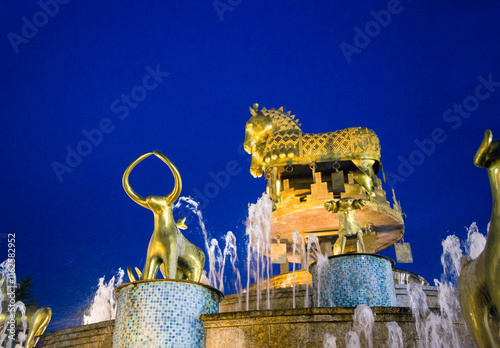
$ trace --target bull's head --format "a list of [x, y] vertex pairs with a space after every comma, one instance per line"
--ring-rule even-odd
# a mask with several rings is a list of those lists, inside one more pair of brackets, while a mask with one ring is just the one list
[[263, 151], [268, 138], [272, 132], [273, 128], [271, 117], [258, 110], [258, 104], [254, 104], [253, 108], [250, 107], [251, 116], [246, 125], [245, 134], [244, 149], [247, 153], [252, 154], [252, 162], [250, 170], [251, 174], [255, 177], [259, 177], [262, 176], [262, 163]]

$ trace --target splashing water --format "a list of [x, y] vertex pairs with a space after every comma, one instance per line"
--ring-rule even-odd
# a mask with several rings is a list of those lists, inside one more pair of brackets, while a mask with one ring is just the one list
[[98, 284], [98, 288], [95, 294], [91, 305], [88, 311], [88, 315], [84, 315], [83, 320], [83, 324], [86, 325], [108, 320], [114, 319], [116, 314], [116, 299], [114, 293], [115, 288], [119, 286], [123, 283], [124, 271], [120, 268], [116, 276], [116, 284], [115, 281], [115, 275], [110, 279], [108, 283], [105, 283], [105, 277], [100, 278]]
[[450, 235], [442, 242], [443, 252], [441, 258], [441, 263], [443, 267], [443, 274], [451, 276], [455, 280], [457, 281], [461, 270], [461, 265], [462, 251], [460, 248], [460, 241], [458, 237], [454, 235]]
[[292, 289], [293, 293], [293, 308], [296, 308], [296, 285], [295, 281], [296, 281], [295, 274], [297, 259], [296, 261], [296, 257], [297, 247], [299, 250], [300, 255], [300, 259], [301, 261], [305, 253], [305, 247], [300, 232], [297, 230], [292, 233], [293, 239], [293, 285]]
[[[468, 229], [467, 241], [464, 244], [465, 253], [472, 259], [476, 259], [481, 253], [484, 249], [486, 244], [486, 237], [480, 233], [476, 223], [474, 221]], [[489, 230], [490, 223], [488, 223], [487, 230], [488, 232]]]
[[241, 277], [240, 272], [236, 265], [238, 259], [237, 255], [236, 238], [234, 234], [229, 230], [225, 237], [226, 245], [224, 251], [224, 257], [228, 254], [233, 271], [236, 276], [234, 283], [236, 293], [238, 296], [238, 304], [236, 308], [238, 311], [241, 310], [242, 294], [242, 288]]
[[223, 280], [224, 262], [225, 258], [224, 258], [221, 250], [216, 239], [211, 239], [210, 246], [208, 250], [209, 260], [209, 275], [208, 273], [209, 284], [213, 287], [218, 289], [223, 292]]
[[425, 329], [425, 321], [429, 313], [429, 309], [427, 303], [427, 299], [425, 293], [423, 292], [422, 285], [415, 282], [410, 282], [407, 286], [407, 290], [409, 303], [412, 313], [415, 319], [415, 323], [418, 339], [419, 337], [418, 344], [419, 348], [424, 347], [423, 342], [426, 342], [425, 337], [427, 333]]
[[327, 265], [329, 260], [327, 256], [320, 253], [317, 256], [317, 262], [316, 267], [318, 283], [317, 290], [317, 307], [320, 307], [320, 299], [321, 291], [328, 291], [328, 289], [322, 289], [321, 286], [321, 272], [325, 265]]
[[394, 322], [390, 322], [386, 323], [386, 327], [388, 331], [388, 337], [386, 343], [387, 348], [404, 348], [404, 346], [403, 335], [402, 330], [397, 323], [393, 321]]
[[[173, 209], [178, 209], [184, 204], [188, 209], [196, 215], [201, 230], [203, 235], [206, 253], [208, 257], [209, 270], [207, 275], [205, 270], [201, 282], [218, 289], [222, 292], [224, 292], [224, 277], [226, 258], [228, 255], [232, 265], [232, 269], [236, 276], [235, 284], [235, 288], [240, 298], [242, 290], [240, 271], [236, 268], [237, 257], [236, 238], [230, 230], [225, 237], [225, 246], [222, 252], [218, 241], [214, 238], [209, 241], [208, 233], [204, 221], [203, 215], [199, 208], [199, 203], [190, 197], [188, 196], [181, 196], [173, 207]], [[241, 307], [241, 301], [239, 301], [239, 307]]]
[[346, 343], [346, 347], [349, 348], [361, 348], [361, 346], [358, 334], [354, 331], [349, 331], [346, 335], [346, 339], [345, 337]]
[[256, 267], [254, 277], [257, 287], [256, 309], [259, 310], [260, 296], [260, 284], [261, 280], [266, 279], [263, 274], [267, 273], [267, 309], [270, 309], [270, 278], [272, 277], [271, 262], [267, 255], [271, 255], [271, 239], [270, 235], [271, 227], [272, 202], [268, 194], [264, 194], [258, 199], [257, 203], [250, 205], [248, 211], [248, 218], [246, 222], [246, 235], [248, 235], [247, 274], [247, 286], [246, 309], [249, 310], [249, 293], [250, 279], [252, 274], [251, 269], [252, 259]]
[[458, 302], [456, 298], [456, 289], [452, 287], [450, 283], [445, 284], [437, 282], [439, 287], [439, 303], [441, 310], [441, 316], [430, 311], [427, 304], [427, 299], [421, 284], [413, 282], [408, 284], [408, 296], [412, 312], [416, 322], [416, 327], [418, 338], [418, 348], [448, 347], [451, 348], [461, 347], [453, 322], [457, 318], [458, 312]]
[[210, 286], [217, 288], [216, 280], [217, 278], [215, 275], [217, 272], [215, 268], [217, 261], [214, 254], [211, 250], [208, 239], [208, 235], [201, 210], [198, 209], [199, 203], [192, 198], [188, 196], [181, 196], [177, 201], [173, 207], [174, 210], [179, 208], [184, 203], [187, 207], [190, 210], [196, 215], [198, 219], [198, 223], [201, 229], [204, 239], [205, 249], [208, 256], [209, 266], [209, 273], [208, 277]]
[[[9, 295], [9, 303], [8, 307], [10, 313], [15, 315], [16, 312], [20, 312], [22, 320], [22, 332], [18, 333], [17, 338], [17, 343], [16, 345], [14, 334], [7, 335], [8, 327], [13, 323], [9, 320], [5, 320], [3, 328], [0, 334], [0, 347], [11, 348], [14, 343], [16, 348], [22, 347], [26, 338], [27, 325], [26, 318], [26, 308], [23, 302], [17, 300], [13, 305], [10, 301], [13, 298]], [[8, 259], [0, 264], [0, 315], [2, 312], [2, 308], [8, 294], [12, 294], [14, 290], [10, 290], [18, 285], [15, 272], [15, 264], [13, 259]], [[4, 294], [4, 288], [6, 292]], [[5, 347], [3, 345], [5, 341]], [[14, 299], [15, 301], [15, 294]]]
[[328, 333], [325, 333], [323, 340], [323, 348], [335, 348], [337, 347], [336, 342], [336, 337]]
[[372, 332], [375, 320], [374, 315], [370, 307], [364, 304], [360, 304], [362, 305], [357, 306], [354, 312], [353, 319], [353, 330], [358, 334], [359, 340], [364, 342], [366, 347], [371, 348], [373, 347], [373, 337]]
[[[310, 274], [309, 273], [309, 266], [311, 262], [312, 257], [313, 258], [317, 260], [319, 254], [320, 256], [321, 254], [319, 242], [319, 238], [313, 235], [309, 235], [308, 238], [307, 248], [306, 261], [307, 268], [305, 269], [307, 270], [306, 275]], [[304, 308], [309, 308], [309, 278], [307, 275], [306, 280], [306, 293], [305, 297]]]

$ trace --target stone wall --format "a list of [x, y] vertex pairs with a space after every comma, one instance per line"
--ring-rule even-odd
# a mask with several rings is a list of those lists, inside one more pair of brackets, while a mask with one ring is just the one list
[[113, 340], [114, 320], [110, 320], [94, 324], [87, 325], [51, 332], [42, 335], [36, 348], [61, 348], [65, 347], [94, 348], [112, 348], [113, 344]]
[[[310, 348], [315, 347], [322, 348], [325, 333], [331, 334], [337, 338], [337, 348], [345, 347], [345, 337], [348, 331], [352, 331], [354, 308], [311, 308], [306, 309], [240, 312], [205, 315], [200, 316], [206, 330], [206, 348], [215, 348], [242, 347], [248, 348], [259, 347], [299, 347]], [[386, 322], [396, 321], [403, 331], [405, 347], [418, 347], [414, 320], [409, 308], [389, 307], [375, 307], [371, 309], [375, 314], [375, 323], [373, 331], [374, 347], [386, 347], [387, 333]], [[454, 323], [463, 347], [475, 347], [463, 323]]]

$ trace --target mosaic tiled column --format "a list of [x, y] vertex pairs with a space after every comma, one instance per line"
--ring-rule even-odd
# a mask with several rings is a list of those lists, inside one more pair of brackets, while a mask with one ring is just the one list
[[202, 284], [187, 281], [165, 280], [154, 280], [150, 281], [141, 281], [124, 284], [116, 289], [117, 297], [117, 309], [113, 339], [113, 348], [183, 347], [205, 347], [205, 331], [202, 323], [199, 319], [200, 314], [209, 314], [218, 313], [219, 304], [223, 297], [220, 291]]
[[[390, 259], [386, 257], [372, 254], [345, 254], [330, 257], [327, 264], [323, 266], [318, 277], [318, 268], [316, 263], [311, 268], [314, 289], [313, 292], [314, 307], [356, 307], [361, 304], [365, 304], [372, 307], [377, 306], [393, 307], [397, 305], [392, 269], [394, 262]], [[318, 283], [320, 288], [318, 305]]]

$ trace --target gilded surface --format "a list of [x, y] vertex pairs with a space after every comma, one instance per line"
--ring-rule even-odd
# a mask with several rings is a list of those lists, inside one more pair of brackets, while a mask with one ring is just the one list
[[458, 284], [458, 294], [463, 316], [471, 333], [479, 347], [500, 347], [500, 319], [499, 315], [500, 307], [500, 140], [492, 141], [492, 131], [487, 130], [484, 138], [474, 158], [474, 162], [476, 166], [487, 169], [493, 196], [493, 206], [490, 227], [485, 248], [477, 259], [472, 260], [467, 256], [462, 257], [462, 269]]
[[337, 201], [332, 200], [325, 203], [325, 209], [330, 212], [335, 213], [338, 215], [339, 226], [338, 235], [341, 242], [341, 247], [340, 254], [344, 254], [347, 237], [355, 236], [357, 239], [361, 248], [361, 252], [365, 253], [366, 251], [363, 239], [363, 232], [358, 223], [355, 213], [355, 209], [362, 209], [366, 202], [360, 199], [347, 198], [343, 198]]
[[[51, 319], [52, 313], [51, 308], [45, 307], [27, 307], [25, 317], [28, 333], [23, 347], [30, 348], [35, 347], [41, 335], [43, 334]], [[20, 314], [15, 316], [14, 321], [14, 325], [17, 331], [18, 330], [23, 327], [22, 317]], [[3, 327], [5, 321], [9, 319], [9, 311], [3, 311], [0, 314], [0, 322]], [[4, 283], [2, 291], [7, 294], [7, 288]], [[0, 278], [0, 284], [4, 282], [1, 281], [7, 278]], [[7, 330], [6, 335], [11, 331]], [[5, 301], [9, 298], [8, 295]]]
[[[155, 150], [141, 155], [128, 166], [123, 176], [123, 186], [125, 191], [132, 200], [143, 207], [152, 211], [154, 215], [154, 230], [148, 247], [145, 268], [142, 273], [136, 268], [139, 280], [146, 280], [155, 279], [161, 265], [166, 279], [181, 279], [200, 282], [205, 260], [205, 256], [202, 250], [187, 240], [178, 229], [186, 227], [184, 223], [185, 219], [181, 219], [176, 222], [173, 217], [172, 206], [180, 195], [182, 188], [182, 183], [180, 175], [174, 164], [160, 151]], [[135, 166], [143, 160], [153, 154], [167, 164], [174, 176], [175, 184], [173, 191], [168, 196], [149, 196], [145, 198], [136, 193], [130, 185], [128, 180], [130, 173]], [[131, 281], [137, 280], [128, 266], [128, 274]]]
[[[313, 134], [303, 133], [297, 120], [289, 113], [283, 113], [282, 107], [278, 110], [263, 108], [259, 111], [257, 103], [250, 110], [252, 115], [246, 126], [244, 149], [253, 156], [250, 171], [254, 177], [262, 177], [262, 171], [272, 167], [296, 164], [308, 164], [316, 162], [330, 162], [344, 160], [369, 161], [368, 163], [360, 162], [354, 164], [363, 171], [370, 171], [374, 161], [380, 162], [380, 146], [378, 138], [372, 130], [364, 127], [349, 128], [327, 133]], [[372, 177], [374, 173], [364, 173]]]

